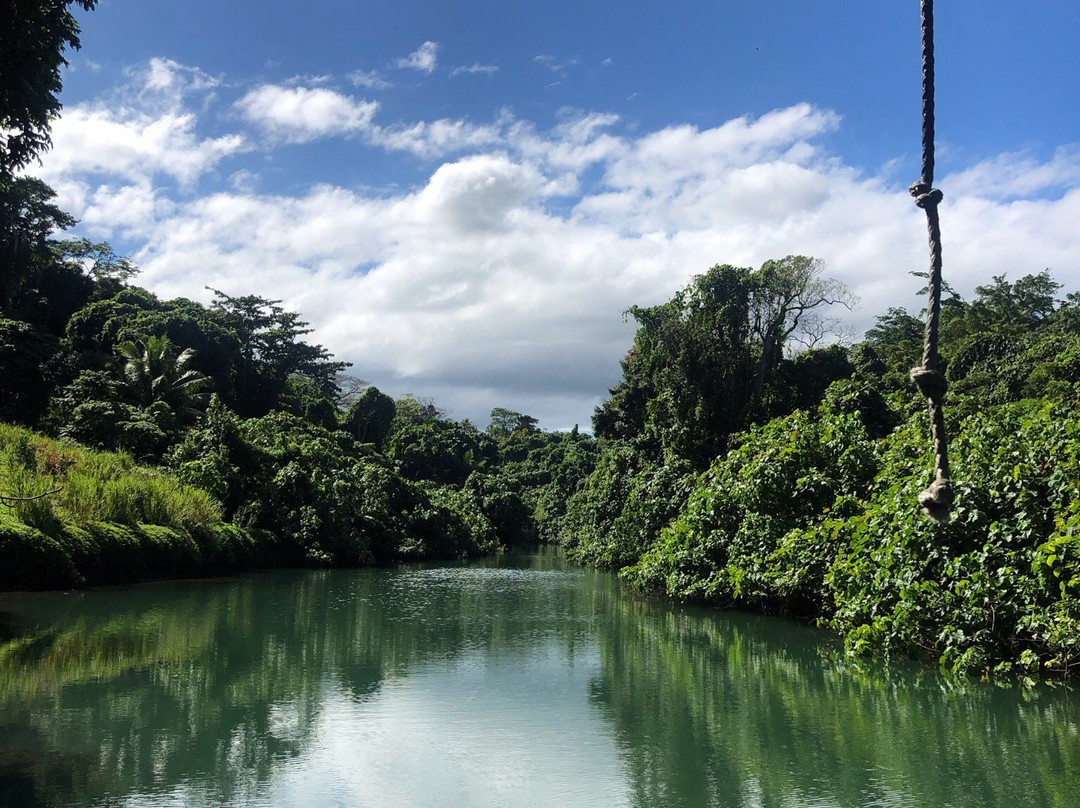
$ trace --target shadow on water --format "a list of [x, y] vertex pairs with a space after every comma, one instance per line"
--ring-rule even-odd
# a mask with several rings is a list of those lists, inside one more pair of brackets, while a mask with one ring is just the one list
[[77, 593], [0, 596], [0, 806], [101, 805], [188, 789], [191, 804], [267, 805], [267, 787], [284, 765], [311, 753], [330, 690], [359, 705], [380, 699], [388, 684], [465, 657], [523, 664], [538, 647], [558, 647], [565, 667], [586, 653], [600, 660], [588, 686], [588, 708], [615, 749], [626, 804], [647, 808], [696, 806], [1064, 806], [1080, 792], [1080, 742], [1076, 701], [1067, 689], [1025, 691], [946, 682], [931, 671], [870, 669], [843, 662], [828, 636], [778, 620], [673, 607], [627, 595], [610, 575], [572, 569], [548, 553], [457, 567], [420, 566], [378, 570], [264, 573], [226, 581], [180, 582]]

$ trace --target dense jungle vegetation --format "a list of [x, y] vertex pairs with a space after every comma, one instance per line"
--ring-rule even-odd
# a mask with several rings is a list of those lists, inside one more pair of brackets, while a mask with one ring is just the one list
[[661, 305], [629, 309], [638, 327], [619, 382], [593, 416], [593, 434], [541, 431], [532, 417], [497, 407], [486, 429], [450, 417], [427, 399], [394, 398], [348, 375], [323, 346], [307, 342], [308, 324], [276, 300], [214, 292], [211, 304], [162, 299], [136, 285], [137, 268], [105, 244], [62, 235], [75, 224], [43, 182], [20, 173], [48, 143], [48, 120], [57, 113], [62, 47], [78, 47], [77, 28], [61, 2], [35, 42], [0, 41], [10, 63], [0, 94], [0, 228], [0, 422], [0, 587], [35, 588], [224, 571], [274, 564], [348, 565], [490, 553], [509, 545], [557, 541], [576, 561], [615, 568], [641, 589], [712, 604], [781, 613], [819, 622], [841, 633], [850, 652], [931, 656], [954, 670], [1006, 674], [1067, 673], [1080, 659], [1080, 414], [1080, 296], [1065, 295], [1049, 272], [989, 279], [968, 301], [953, 293], [944, 303], [942, 334], [958, 503], [951, 522], [938, 526], [919, 515], [916, 499], [930, 472], [925, 407], [906, 376], [920, 355], [923, 326], [916, 314], [893, 307], [852, 347], [829, 343], [828, 307], [852, 300], [810, 257], [790, 256], [753, 269], [716, 265]]

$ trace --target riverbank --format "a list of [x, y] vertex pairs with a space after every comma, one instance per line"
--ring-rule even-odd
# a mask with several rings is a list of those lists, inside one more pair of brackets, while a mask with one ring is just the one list
[[40, 590], [216, 574], [303, 562], [303, 552], [268, 531], [234, 525], [223, 521], [221, 504], [207, 492], [182, 484], [165, 473], [138, 465], [128, 455], [90, 450], [18, 427], [0, 424], [0, 490], [4, 507], [0, 511], [0, 590]]

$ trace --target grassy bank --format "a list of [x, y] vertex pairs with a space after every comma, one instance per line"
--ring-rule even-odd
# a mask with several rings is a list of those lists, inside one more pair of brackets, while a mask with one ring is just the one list
[[299, 560], [295, 549], [266, 531], [247, 529], [223, 522], [221, 504], [205, 491], [181, 484], [169, 475], [137, 465], [128, 455], [94, 451], [45, 437], [20, 427], [0, 424], [0, 559], [0, 589], [44, 589], [223, 573]]

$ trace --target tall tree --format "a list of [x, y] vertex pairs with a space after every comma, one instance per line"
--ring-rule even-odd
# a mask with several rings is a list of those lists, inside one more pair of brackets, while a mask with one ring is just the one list
[[61, 67], [68, 65], [63, 53], [65, 49], [80, 49], [79, 25], [69, 8], [75, 4], [90, 12], [96, 5], [98, 0], [0, 0], [0, 180], [10, 177], [16, 170], [25, 166], [51, 145], [49, 130], [51, 122], [59, 113], [61, 106], [58, 95], [62, 88]]
[[[76, 220], [51, 202], [57, 194], [46, 184], [37, 178], [19, 177], [5, 177], [0, 172], [0, 309], [11, 312], [19, 303], [20, 294], [31, 288], [45, 266], [56, 261], [48, 238], [55, 232], [74, 226]], [[4, 128], [0, 123], [0, 139]]]
[[381, 448], [390, 432], [397, 410], [394, 400], [373, 386], [368, 386], [350, 405], [343, 419], [344, 426], [362, 443], [371, 443]]
[[506, 408], [496, 407], [490, 411], [490, 421], [486, 431], [488, 435], [497, 439], [505, 439], [517, 432], [531, 433], [538, 432], [538, 419]]
[[312, 331], [299, 315], [281, 308], [281, 301], [250, 295], [236, 297], [211, 289], [215, 296], [211, 306], [220, 323], [234, 332], [241, 343], [241, 361], [236, 374], [237, 402], [242, 414], [249, 417], [262, 415], [274, 408], [286, 390], [289, 377], [295, 374], [313, 379], [328, 396], [337, 393], [336, 378], [351, 363], [332, 361], [330, 352], [322, 346], [309, 344], [301, 338]]
[[821, 263], [801, 255], [766, 262], [759, 270], [717, 265], [695, 279], [666, 303], [650, 307], [633, 307], [627, 312], [639, 323], [633, 346], [623, 363], [623, 378], [611, 391], [611, 398], [595, 410], [594, 428], [598, 436], [631, 439], [655, 455], [666, 450], [704, 466], [724, 448], [728, 436], [765, 414], [772, 414], [769, 393], [792, 340], [805, 328], [820, 333], [824, 311], [833, 304], [852, 305], [854, 301], [841, 282], [821, 277]]

